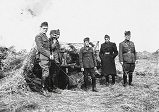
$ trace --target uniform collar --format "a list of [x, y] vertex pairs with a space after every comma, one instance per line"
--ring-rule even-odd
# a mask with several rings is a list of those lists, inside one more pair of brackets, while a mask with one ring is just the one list
[[47, 39], [49, 39], [46, 34], [47, 33], [40, 33], [40, 35]]
[[127, 43], [131, 42], [129, 41], [131, 40], [126, 40], [125, 38], [124, 42]]
[[109, 42], [105, 42], [105, 44], [110, 44], [110, 40]]
[[89, 47], [85, 46], [84, 45], [84, 49], [90, 49], [92, 47], [87, 46]]
[[46, 33], [38, 33], [41, 35], [46, 35]]

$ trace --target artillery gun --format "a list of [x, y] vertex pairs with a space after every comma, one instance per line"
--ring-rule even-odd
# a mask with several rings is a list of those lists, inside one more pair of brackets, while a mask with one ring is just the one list
[[[57, 86], [62, 89], [80, 88], [82, 87], [83, 81], [83, 74], [80, 70], [79, 61], [79, 51], [82, 46], [83, 48], [83, 43], [70, 43], [60, 42], [60, 52], [62, 56], [62, 62], [60, 66], [60, 71], [57, 78], [58, 79]], [[32, 91], [40, 91], [41, 87], [41, 82], [42, 70], [39, 64], [38, 65], [38, 60], [36, 60], [36, 53], [37, 51], [35, 46], [33, 46], [26, 60], [26, 62], [24, 66], [24, 72], [23, 74], [27, 83]], [[95, 54], [97, 58], [98, 66], [97, 68], [100, 68], [100, 62], [98, 52], [99, 54], [99, 41], [95, 42], [93, 42], [90, 44], [93, 48], [96, 54]], [[99, 74], [98, 72], [97, 74]]]

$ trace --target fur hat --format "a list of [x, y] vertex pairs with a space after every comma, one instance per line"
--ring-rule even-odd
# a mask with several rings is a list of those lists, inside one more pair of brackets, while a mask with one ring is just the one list
[[56, 33], [58, 34], [56, 35], [60, 35], [60, 30], [58, 28]]
[[51, 29], [50, 34], [55, 34], [60, 35], [60, 30], [58, 29], [56, 30], [52, 30]]
[[51, 30], [50, 32], [50, 36], [52, 34], [56, 34], [56, 30]]

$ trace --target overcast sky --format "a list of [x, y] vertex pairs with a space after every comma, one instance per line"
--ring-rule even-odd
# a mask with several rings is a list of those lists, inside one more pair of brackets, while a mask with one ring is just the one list
[[[65, 42], [83, 42], [83, 38], [90, 37], [91, 41], [100, 41], [100, 43], [104, 43], [104, 35], [106, 34], [110, 36], [112, 42], [116, 43], [118, 48], [120, 42], [124, 40], [124, 33], [126, 30], [130, 30], [132, 34], [131, 40], [135, 43], [137, 51], [148, 51], [153, 52], [159, 49], [159, 10], [159, 0], [0, 0], [0, 26], [0, 44], [7, 46], [15, 45], [17, 50], [23, 49], [27, 49], [29, 51], [34, 41], [35, 36], [38, 34], [40, 23], [44, 21], [48, 21], [49, 25], [49, 30], [56, 29], [60, 29], [61, 32], [60, 41]], [[32, 9], [34, 17], [29, 13], [28, 9]]]

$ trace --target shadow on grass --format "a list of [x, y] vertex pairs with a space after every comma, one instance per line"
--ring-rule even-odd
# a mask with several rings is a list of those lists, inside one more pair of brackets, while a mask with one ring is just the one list
[[29, 105], [24, 105], [16, 109], [15, 112], [30, 112], [34, 110], [37, 110], [38, 109], [38, 105], [36, 104], [27, 104]]
[[7, 105], [3, 102], [1, 100], [0, 105], [0, 112], [11, 112], [10, 109], [7, 109]]
[[[123, 76], [116, 75], [115, 79], [115, 83], [122, 83], [123, 78], [121, 77]], [[104, 76], [103, 76], [99, 78], [99, 81], [100, 85], [105, 85], [106, 84], [106, 80]], [[112, 79], [111, 81], [111, 75], [109, 78], [111, 83]]]

